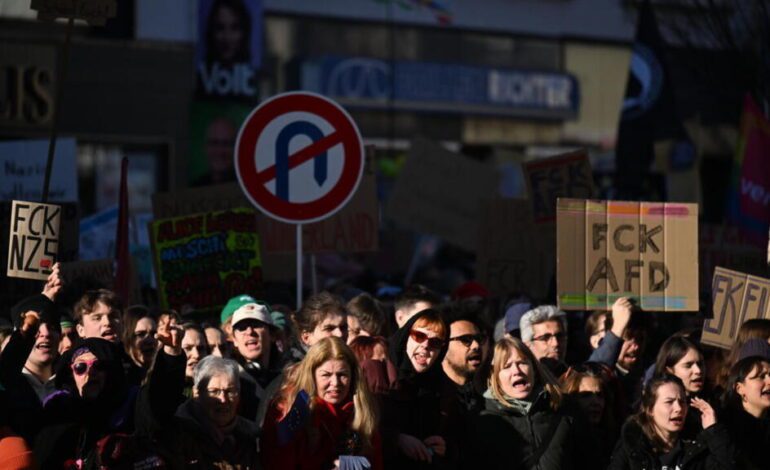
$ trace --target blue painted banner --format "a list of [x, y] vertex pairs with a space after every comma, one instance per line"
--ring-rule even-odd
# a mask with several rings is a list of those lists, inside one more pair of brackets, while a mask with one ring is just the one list
[[352, 57], [344, 58], [327, 56], [303, 62], [301, 73], [301, 85], [304, 90], [313, 91], [332, 98], [347, 106], [369, 108], [392, 107], [398, 109], [447, 113], [481, 114], [558, 119], [575, 118], [579, 107], [579, 87], [575, 76], [559, 72], [532, 71], [423, 62], [391, 62], [379, 59]]

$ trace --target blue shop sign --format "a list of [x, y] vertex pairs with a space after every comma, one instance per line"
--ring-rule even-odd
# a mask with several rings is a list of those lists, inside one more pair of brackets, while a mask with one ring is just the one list
[[392, 106], [397, 109], [449, 113], [480, 114], [536, 118], [567, 119], [576, 117], [579, 105], [579, 86], [574, 76], [565, 73], [521, 70], [421, 62], [393, 62], [377, 59], [353, 57], [322, 57], [303, 62], [301, 70], [301, 83], [304, 90], [317, 92], [352, 107], [377, 108]]

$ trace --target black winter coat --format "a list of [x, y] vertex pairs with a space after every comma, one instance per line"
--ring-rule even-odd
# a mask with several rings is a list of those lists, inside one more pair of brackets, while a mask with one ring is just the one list
[[[501, 405], [497, 400], [486, 395], [485, 408], [476, 420], [472, 434], [473, 438], [472, 448], [478, 468], [506, 470], [519, 469], [555, 470], [586, 469], [598, 468], [597, 446], [589, 427], [580, 415], [567, 412], [564, 407], [554, 411], [550, 405], [550, 395], [543, 390], [536, 398], [527, 414], [522, 414], [517, 410]], [[534, 454], [540, 452], [540, 457], [534, 462]]]
[[[398, 371], [398, 378], [392, 391], [382, 396], [382, 420], [383, 450], [385, 467], [403, 470], [432, 469], [450, 469], [457, 468], [459, 451], [458, 432], [462, 425], [458, 413], [459, 405], [453, 397], [442, 395], [442, 377], [441, 362], [447, 349], [442, 350], [429, 369], [421, 373], [416, 373], [406, 353], [406, 346], [412, 325], [428, 311], [424, 311], [415, 315], [390, 338], [389, 351], [389, 358]], [[431, 436], [441, 436], [446, 444], [446, 454], [443, 458], [436, 455], [430, 464], [415, 461], [410, 459], [397, 448], [396, 442], [399, 434], [406, 434], [421, 440]]]
[[723, 421], [736, 447], [736, 458], [738, 462], [737, 468], [744, 470], [756, 470], [765, 469], [770, 466], [770, 457], [767, 452], [770, 447], [770, 419], [766, 418], [758, 419], [741, 409], [730, 409], [724, 413]]
[[[735, 453], [731, 440], [726, 427], [720, 422], [700, 432], [696, 440], [680, 439], [682, 449], [681, 470], [736, 470]], [[623, 427], [620, 438], [613, 454], [608, 470], [660, 470], [662, 466], [658, 456], [654, 454], [648, 440], [635, 420], [629, 419]]]

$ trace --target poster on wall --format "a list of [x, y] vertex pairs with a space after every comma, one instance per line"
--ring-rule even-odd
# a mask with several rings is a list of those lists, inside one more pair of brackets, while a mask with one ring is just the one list
[[190, 157], [188, 165], [190, 186], [205, 186], [232, 182], [236, 182], [233, 154], [239, 128], [252, 109], [247, 106], [226, 103], [197, 101], [193, 103], [191, 108], [190, 139]]
[[262, 0], [200, 0], [198, 11], [198, 38], [196, 50], [196, 58], [199, 92], [202, 96], [230, 98], [256, 97], [257, 93], [256, 72], [261, 65], [262, 51]]

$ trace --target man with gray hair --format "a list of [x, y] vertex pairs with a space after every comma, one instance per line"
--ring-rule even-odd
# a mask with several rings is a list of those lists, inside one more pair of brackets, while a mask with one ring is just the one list
[[565, 312], [553, 305], [542, 305], [529, 310], [522, 317], [520, 321], [521, 338], [539, 361], [545, 358], [563, 362], [566, 354], [567, 346], [567, 321]]
[[[521, 332], [521, 338], [539, 360], [546, 360], [548, 367], [557, 366], [556, 362], [564, 363], [567, 349], [567, 320], [565, 312], [553, 305], [542, 305], [527, 311], [522, 317], [519, 324]], [[605, 338], [589, 357], [587, 361], [604, 363], [613, 369], [620, 353], [624, 335], [630, 320], [633, 305], [627, 297], [621, 297], [613, 304], [610, 316], [613, 320], [612, 325]]]

